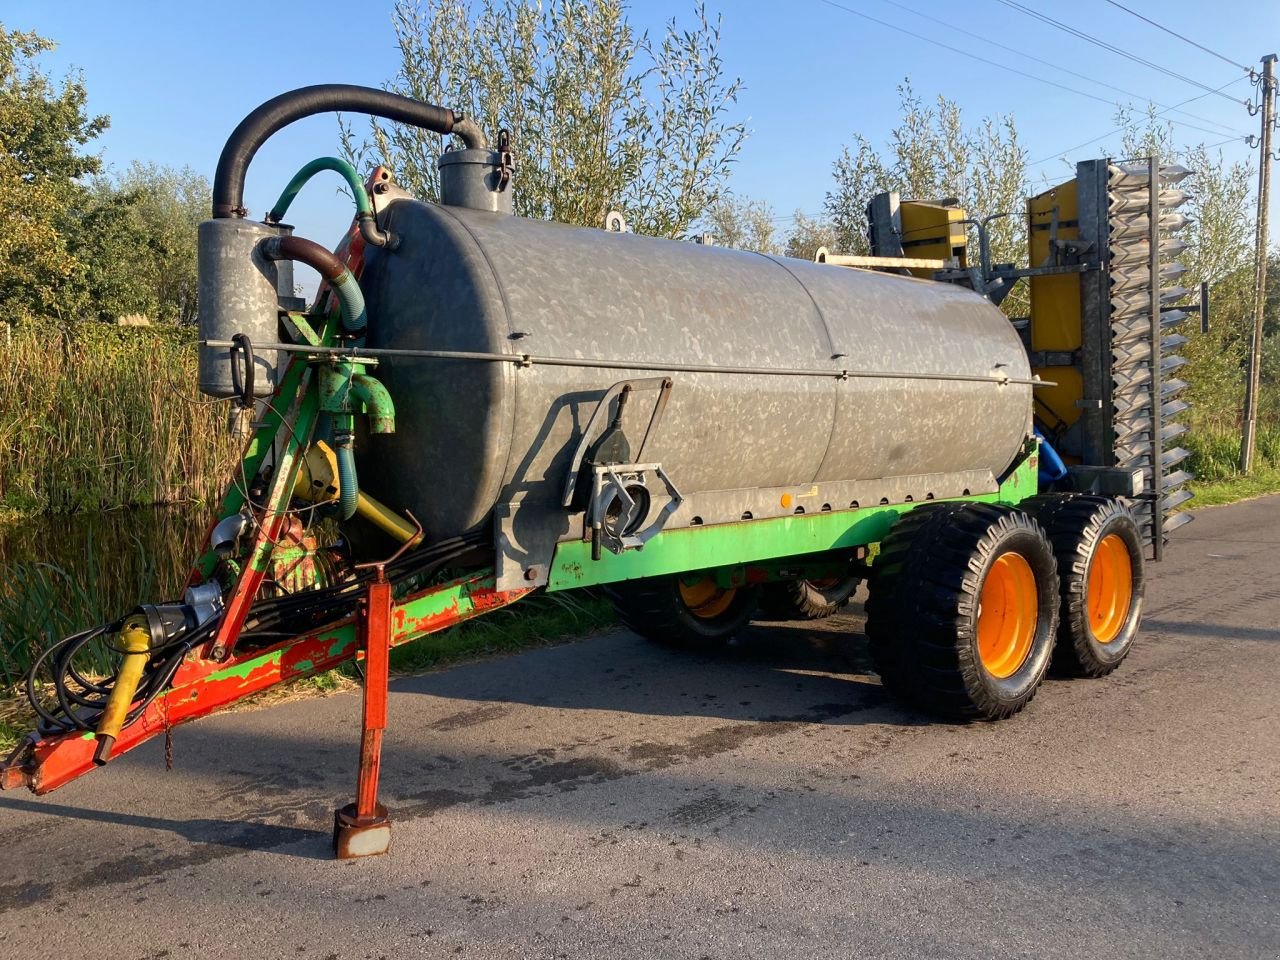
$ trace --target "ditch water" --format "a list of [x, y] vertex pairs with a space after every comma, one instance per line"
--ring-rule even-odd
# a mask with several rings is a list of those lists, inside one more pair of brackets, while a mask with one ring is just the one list
[[209, 519], [208, 506], [125, 509], [104, 513], [38, 517], [0, 527], [0, 684], [14, 683], [34, 652], [71, 632], [121, 617], [139, 603], [179, 599]]

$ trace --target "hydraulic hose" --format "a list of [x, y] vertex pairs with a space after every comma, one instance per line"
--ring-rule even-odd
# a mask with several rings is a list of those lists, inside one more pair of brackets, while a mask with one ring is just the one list
[[243, 195], [246, 173], [253, 156], [267, 139], [282, 128], [300, 119], [320, 113], [335, 112], [361, 113], [444, 134], [455, 133], [471, 149], [487, 149], [487, 140], [476, 124], [450, 109], [424, 103], [378, 89], [342, 84], [325, 84], [301, 88], [280, 95], [264, 103], [243, 119], [229, 137], [219, 158], [212, 188], [212, 214], [214, 218], [244, 217]]
[[395, 247], [390, 234], [378, 231], [374, 212], [367, 192], [354, 166], [340, 158], [332, 157], [322, 157], [311, 161], [301, 168], [285, 188], [265, 220], [273, 224], [282, 221], [290, 205], [307, 182], [321, 171], [329, 170], [339, 173], [345, 180], [354, 197], [357, 209], [357, 219], [361, 235], [367, 244], [381, 247], [386, 246]]
[[[75, 665], [79, 653], [126, 628], [126, 619], [71, 634], [40, 653], [28, 671], [25, 681], [27, 699], [39, 718], [39, 733], [47, 737], [83, 730], [90, 737], [99, 725], [120, 676], [96, 680], [85, 678]], [[373, 578], [373, 570], [360, 570], [350, 580], [327, 588], [258, 601], [254, 606], [243, 636], [275, 643], [281, 634], [295, 635], [326, 622], [352, 615], [361, 596], [361, 586]], [[218, 616], [142, 655], [139, 649], [131, 653], [149, 658], [135, 696], [129, 698], [137, 702], [123, 719], [122, 728], [133, 724], [168, 687], [190, 651], [211, 639], [222, 619]], [[411, 551], [388, 566], [387, 574], [395, 584], [427, 579], [452, 562], [463, 562], [467, 556], [492, 545], [492, 533], [484, 529]], [[56, 695], [56, 703], [48, 704], [45, 695], [50, 686]]]
[[1040, 442], [1039, 446], [1040, 458], [1038, 473], [1038, 479], [1044, 486], [1062, 479], [1068, 475], [1068, 471], [1061, 457], [1038, 426], [1033, 431]]
[[360, 333], [368, 325], [364, 299], [356, 281], [344, 263], [334, 254], [315, 242], [294, 236], [269, 237], [259, 243], [263, 256], [271, 260], [293, 260], [311, 266], [327, 281], [339, 299], [343, 326], [349, 333]]

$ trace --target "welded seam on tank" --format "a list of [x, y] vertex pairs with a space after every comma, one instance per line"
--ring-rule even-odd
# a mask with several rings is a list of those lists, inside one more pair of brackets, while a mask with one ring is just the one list
[[[828, 356], [834, 361], [838, 352], [831, 329], [820, 306], [807, 286], [781, 258], [757, 252], [759, 256], [771, 261], [783, 269], [797, 284], [804, 292], [813, 306], [816, 314], [828, 338]], [[831, 407], [831, 423], [826, 447], [815, 473], [810, 479], [810, 483], [817, 482], [818, 477], [822, 476], [833, 447], [836, 428], [839, 418], [841, 394], [838, 384], [832, 388]]]
[[[512, 328], [512, 312], [509, 300], [496, 268], [486, 249], [466, 223], [444, 204], [436, 204], [436, 209], [450, 217], [465, 233], [479, 252], [489, 269], [503, 306], [507, 327], [508, 337], [514, 332]], [[512, 395], [512, 413], [509, 433], [506, 445], [508, 453], [501, 472], [502, 488], [506, 488], [515, 452], [517, 426], [519, 422], [521, 397], [522, 393], [518, 371], [513, 371], [511, 377]], [[504, 356], [514, 359], [513, 355], [504, 354]]]

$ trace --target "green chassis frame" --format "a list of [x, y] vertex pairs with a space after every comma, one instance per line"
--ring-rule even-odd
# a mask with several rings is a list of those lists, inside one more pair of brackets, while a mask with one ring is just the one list
[[[911, 502], [828, 512], [666, 530], [653, 537], [643, 548], [618, 554], [606, 553], [597, 561], [591, 560], [591, 544], [586, 541], [565, 541], [556, 546], [546, 591], [552, 592], [622, 581], [698, 571], [713, 572], [728, 584], [744, 580], [733, 568], [745, 564], [794, 557], [812, 558], [816, 555], [868, 546], [884, 539], [894, 521], [923, 502]], [[1038, 493], [1038, 440], [1029, 440], [1017, 463], [995, 492], [959, 498], [955, 502], [999, 503], [1012, 506]]]

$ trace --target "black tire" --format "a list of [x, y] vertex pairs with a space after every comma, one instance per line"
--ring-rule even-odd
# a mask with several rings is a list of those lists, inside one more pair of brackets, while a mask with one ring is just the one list
[[[1026, 513], [999, 506], [968, 503], [928, 505], [916, 508], [898, 520], [883, 541], [871, 571], [866, 630], [875, 667], [888, 691], [917, 707], [951, 719], [1002, 719], [1017, 713], [1031, 701], [1048, 668], [1056, 634], [1059, 604], [1056, 562], [1048, 538], [1038, 523]], [[1012, 628], [1014, 641], [1005, 653], [1009, 669], [986, 644], [979, 645], [983, 592], [989, 582], [996, 593], [1012, 572], [1022, 578], [1023, 594]], [[982, 636], [998, 635], [1005, 621], [991, 621]], [[987, 613], [992, 617], [1000, 612], [992, 598]]]
[[702, 608], [691, 607], [681, 589], [681, 582], [705, 581], [705, 577], [677, 575], [616, 583], [604, 588], [622, 622], [637, 633], [652, 641], [668, 646], [696, 650], [710, 650], [724, 645], [749, 623], [758, 606], [759, 590], [755, 587], [745, 587], [723, 592], [710, 603], [703, 604]]
[[[1083, 677], [1101, 677], [1114, 671], [1130, 652], [1140, 629], [1144, 589], [1144, 548], [1140, 529], [1127, 507], [1113, 498], [1080, 494], [1064, 494], [1033, 497], [1021, 506], [1035, 515], [1048, 534], [1058, 561], [1060, 581], [1060, 611], [1058, 637], [1051, 669], [1058, 675]], [[1117, 610], [1125, 601], [1113, 593], [1115, 582], [1123, 578], [1124, 570], [1112, 570], [1113, 582], [1109, 584], [1104, 576], [1094, 578], [1094, 588], [1107, 590], [1111, 603], [1103, 601], [1091, 606], [1090, 579], [1101, 572], [1094, 567], [1104, 563], [1113, 569], [1122, 544], [1129, 565], [1127, 609]], [[1111, 537], [1110, 548], [1102, 547]]]
[[855, 592], [860, 581], [856, 576], [833, 581], [816, 581], [804, 579], [782, 581], [765, 585], [761, 599], [761, 607], [770, 617], [783, 620], [822, 619], [838, 613], [849, 601]]

